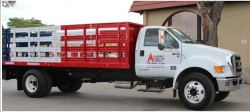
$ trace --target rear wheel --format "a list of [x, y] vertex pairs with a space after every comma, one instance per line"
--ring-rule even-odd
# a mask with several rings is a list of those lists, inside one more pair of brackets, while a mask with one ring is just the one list
[[80, 78], [72, 78], [71, 80], [65, 83], [61, 83], [57, 85], [58, 89], [62, 92], [67, 92], [67, 93], [71, 92], [75, 92], [79, 90], [81, 88], [82, 84], [82, 83]]
[[223, 100], [229, 96], [230, 92], [220, 92], [216, 93], [216, 95], [214, 101], [219, 101]]
[[28, 71], [24, 74], [22, 81], [22, 83], [23, 89], [26, 95], [30, 97], [35, 98], [42, 97], [45, 93], [47, 89], [46, 78], [42, 72], [38, 70], [33, 69]]
[[45, 93], [41, 96], [46, 96], [51, 92], [52, 86], [52, 79], [48, 72], [44, 70], [39, 70], [42, 72], [46, 79], [46, 85], [47, 83], [46, 88], [47, 86]]
[[215, 90], [214, 85], [210, 79], [205, 75], [200, 73], [191, 73], [189, 74], [183, 78], [183, 79], [180, 83], [179, 90], [178, 88], [179, 97], [182, 103], [188, 108], [194, 110], [199, 110], [207, 107], [213, 103], [215, 96]]
[[57, 86], [60, 91], [63, 92], [75, 92], [81, 88], [82, 84], [83, 83], [71, 83], [73, 84], [67, 83], [69, 84], [62, 84]]

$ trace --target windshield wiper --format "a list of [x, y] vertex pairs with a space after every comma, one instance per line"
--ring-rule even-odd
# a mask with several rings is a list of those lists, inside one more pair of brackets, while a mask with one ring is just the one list
[[192, 42], [194, 41], [186, 40], [188, 41], [183, 41], [183, 43], [198, 43], [196, 42]]

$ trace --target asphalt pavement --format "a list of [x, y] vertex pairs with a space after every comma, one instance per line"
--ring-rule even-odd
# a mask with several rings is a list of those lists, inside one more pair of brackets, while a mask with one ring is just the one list
[[[2, 110], [5, 111], [182, 111], [189, 110], [183, 106], [178, 97], [173, 98], [172, 88], [166, 90], [162, 93], [152, 93], [138, 92], [137, 89], [143, 89], [146, 87], [144, 85], [135, 87], [134, 89], [120, 89], [114, 88], [114, 83], [94, 83], [96, 84], [88, 83], [83, 83], [82, 88], [78, 92], [72, 93], [61, 93], [56, 87], [52, 88], [51, 92], [47, 97], [41, 98], [30, 98], [25, 95], [23, 91], [17, 91], [16, 86], [16, 80], [10, 80], [8, 81], [2, 80]], [[209, 111], [250, 111], [250, 84], [244, 86], [243, 91], [237, 91], [231, 92], [229, 97], [223, 101], [219, 102], [215, 102], [209, 107], [204, 110]]]

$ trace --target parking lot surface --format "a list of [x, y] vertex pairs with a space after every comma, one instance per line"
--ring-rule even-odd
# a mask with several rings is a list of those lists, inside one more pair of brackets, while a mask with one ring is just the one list
[[[16, 80], [10, 80], [8, 81], [2, 80], [2, 110], [5, 111], [182, 111], [189, 110], [183, 106], [178, 97], [174, 98], [173, 97], [172, 89], [167, 89], [162, 93], [152, 93], [138, 92], [137, 89], [145, 89], [145, 86], [138, 86], [133, 89], [115, 89], [113, 83], [98, 83], [94, 84], [90, 83], [83, 83], [82, 88], [78, 92], [72, 93], [61, 93], [56, 87], [52, 88], [51, 92], [47, 97], [41, 98], [30, 98], [25, 95], [23, 91], [17, 91]], [[223, 101], [219, 102], [215, 102], [209, 107], [204, 110], [211, 111], [215, 110], [220, 111], [250, 111], [250, 84], [246, 85], [245, 83], [243, 91], [237, 91], [231, 92], [228, 98]]]

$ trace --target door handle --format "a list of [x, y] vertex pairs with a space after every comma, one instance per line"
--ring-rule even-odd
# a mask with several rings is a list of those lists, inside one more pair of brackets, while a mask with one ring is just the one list
[[140, 50], [140, 56], [144, 56], [144, 50]]

